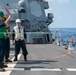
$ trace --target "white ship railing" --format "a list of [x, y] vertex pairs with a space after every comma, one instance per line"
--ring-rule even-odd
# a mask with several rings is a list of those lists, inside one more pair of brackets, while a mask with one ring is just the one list
[[[53, 43], [58, 45], [61, 46], [62, 46], [66, 49], [72, 50], [76, 50], [76, 35], [75, 37], [76, 33], [74, 32], [68, 32], [56, 31], [52, 31], [53, 36], [55, 41]], [[73, 42], [70, 42], [71, 37], [73, 40]], [[60, 41], [60, 39], [61, 39], [61, 40]]]

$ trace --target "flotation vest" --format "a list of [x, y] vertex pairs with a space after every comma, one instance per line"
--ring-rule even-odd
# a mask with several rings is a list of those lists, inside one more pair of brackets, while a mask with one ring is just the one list
[[24, 39], [24, 27], [22, 25], [20, 28], [20, 32], [17, 26], [14, 27], [15, 35], [15, 40], [18, 41], [19, 39], [22, 40]]
[[5, 26], [1, 26], [0, 29], [0, 39], [7, 39], [8, 34], [7, 33], [6, 27]]
[[73, 38], [70, 38], [70, 43], [73, 43], [74, 42]]

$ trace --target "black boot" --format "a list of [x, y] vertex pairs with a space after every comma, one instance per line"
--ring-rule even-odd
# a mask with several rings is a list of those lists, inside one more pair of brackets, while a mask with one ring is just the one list
[[13, 62], [7, 58], [5, 58], [5, 62]]
[[0, 67], [0, 72], [4, 72], [5, 70], [5, 69]]
[[0, 68], [4, 68], [9, 67], [4, 63], [0, 63]]
[[24, 60], [27, 61], [27, 55], [24, 55]]
[[16, 54], [15, 57], [13, 61], [18, 61], [17, 56]]

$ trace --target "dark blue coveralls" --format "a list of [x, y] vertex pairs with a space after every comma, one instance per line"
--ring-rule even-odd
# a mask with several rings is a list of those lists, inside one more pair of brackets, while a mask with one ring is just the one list
[[9, 58], [10, 46], [10, 39], [11, 38], [7, 37], [6, 42], [5, 46], [6, 45], [5, 57], [5, 59], [8, 59]]
[[[13, 29], [12, 40], [15, 40], [15, 56], [19, 54], [20, 52], [20, 48], [22, 48], [23, 55], [26, 56], [28, 54], [26, 46], [25, 41], [20, 39], [17, 41], [15, 39], [15, 31]], [[26, 40], [25, 28], [24, 30], [24, 37]]]
[[[0, 39], [0, 64], [2, 64], [4, 60], [5, 51], [6, 47], [5, 49], [6, 46], [6, 42], [5, 44], [6, 40], [7, 39], [1, 38]], [[5, 23], [4, 22], [0, 22], [0, 27], [5, 26]]]

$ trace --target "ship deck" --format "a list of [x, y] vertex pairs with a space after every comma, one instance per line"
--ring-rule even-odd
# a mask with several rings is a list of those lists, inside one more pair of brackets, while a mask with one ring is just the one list
[[[76, 73], [76, 58], [75, 49], [74, 51], [72, 50], [67, 50], [60, 46], [59, 46], [52, 44], [26, 44], [28, 52], [27, 58], [29, 59], [26, 61], [24, 61], [22, 53], [22, 50], [18, 56], [18, 59], [20, 59], [16, 62], [13, 61], [12, 63], [6, 63], [8, 66], [9, 67], [4, 69], [7, 71], [3, 72], [0, 72], [0, 75], [3, 75], [1, 74], [6, 75], [75, 75]], [[12, 61], [14, 58], [14, 46], [11, 45], [10, 58]]]

